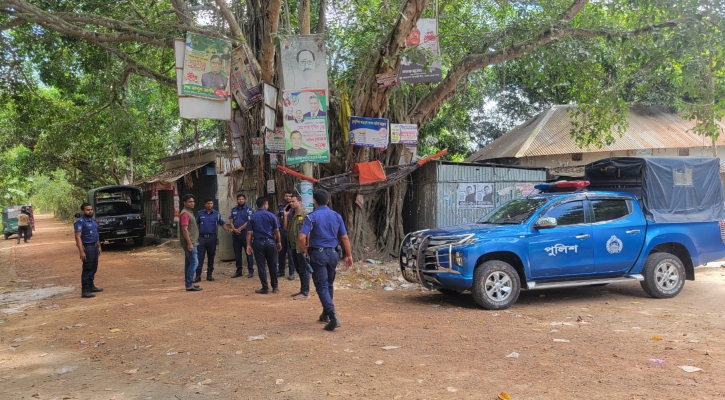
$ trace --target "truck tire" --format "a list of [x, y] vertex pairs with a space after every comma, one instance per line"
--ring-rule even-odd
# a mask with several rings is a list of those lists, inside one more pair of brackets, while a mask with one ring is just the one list
[[684, 285], [685, 275], [685, 269], [680, 259], [676, 256], [669, 253], [660, 252], [651, 254], [647, 258], [643, 272], [644, 280], [640, 282], [642, 289], [650, 296], [656, 298], [671, 298], [676, 296], [682, 289]]
[[518, 274], [514, 268], [509, 264], [505, 262], [497, 260], [491, 260], [483, 263], [477, 266], [474, 273], [473, 285], [471, 291], [474, 299], [478, 305], [485, 309], [492, 310], [499, 310], [506, 309], [515, 303], [518, 298], [521, 286]]

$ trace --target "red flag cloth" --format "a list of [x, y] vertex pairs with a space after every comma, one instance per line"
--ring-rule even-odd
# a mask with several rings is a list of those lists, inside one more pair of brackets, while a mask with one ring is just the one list
[[378, 161], [371, 161], [373, 162], [361, 163], [356, 163], [352, 171], [360, 176], [358, 178], [361, 185], [382, 181], [386, 181], [387, 179], [386, 175], [381, 163]]

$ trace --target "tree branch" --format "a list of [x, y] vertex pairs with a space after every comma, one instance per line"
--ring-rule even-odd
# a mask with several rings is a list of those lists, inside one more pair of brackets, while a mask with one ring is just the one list
[[132, 67], [134, 71], [141, 75], [155, 80], [165, 86], [176, 88], [176, 79], [161, 74], [149, 67], [132, 58], [132, 57], [116, 47], [103, 43], [93, 43], [97, 46], [110, 52], [127, 63], [128, 64], [127, 68]]
[[264, 34], [261, 52], [261, 59], [262, 79], [264, 82], [271, 83], [274, 76], [275, 52], [274, 38], [277, 36], [278, 29], [282, 4], [281, 0], [269, 0], [266, 12], [266, 20], [264, 26]]
[[[505, 48], [494, 51], [470, 55], [451, 67], [443, 81], [439, 84], [419, 102], [417, 106], [409, 112], [408, 117], [411, 123], [422, 124], [433, 118], [437, 109], [455, 94], [458, 83], [467, 73], [518, 58], [533, 51], [537, 48], [552, 41], [571, 36], [579, 36], [591, 38], [612, 37], [628, 37], [646, 34], [659, 29], [667, 28], [693, 21], [689, 18], [681, 18], [654, 25], [647, 26], [630, 31], [621, 32], [600, 30], [596, 31], [576, 28], [566, 28], [558, 25], [542, 32], [534, 38], [514, 44]], [[572, 6], [562, 15], [571, 16]], [[562, 23], [568, 20], [562, 19]], [[578, 0], [578, 2], [587, 0]]]
[[243, 32], [241, 28], [235, 19], [233, 14], [226, 4], [224, 0], [214, 0], [220, 10], [222, 15], [229, 25], [231, 31], [235, 39], [244, 42], [246, 41]]
[[11, 20], [3, 24], [0, 24], [0, 32], [2, 32], [6, 30], [12, 29], [18, 26], [20, 26], [28, 22], [25, 20], [16, 18], [16, 19]]

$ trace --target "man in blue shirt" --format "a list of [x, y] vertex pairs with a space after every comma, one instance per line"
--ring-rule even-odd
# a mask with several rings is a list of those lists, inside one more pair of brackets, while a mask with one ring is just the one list
[[267, 198], [261, 197], [256, 200], [257, 211], [253, 213], [248, 222], [249, 226], [247, 230], [247, 254], [254, 252], [262, 288], [254, 291], [255, 293], [262, 294], [267, 294], [269, 290], [266, 267], [269, 266], [272, 289], [273, 293], [279, 293], [277, 275], [277, 252], [282, 248], [278, 222], [274, 214], [268, 211], [269, 205]]
[[197, 222], [199, 229], [199, 244], [197, 248], [198, 258], [198, 265], [196, 269], [196, 274], [194, 282], [200, 282], [203, 265], [205, 256], [208, 254], [207, 272], [207, 281], [213, 281], [214, 260], [217, 243], [217, 225], [222, 226], [225, 231], [231, 232], [220, 213], [214, 209], [214, 200], [211, 198], [205, 198], [205, 208], [199, 211], [197, 217]]
[[82, 298], [89, 298], [95, 297], [94, 293], [103, 291], [104, 289], [94, 286], [94, 279], [98, 266], [98, 258], [101, 253], [101, 248], [99, 240], [98, 225], [93, 215], [93, 206], [88, 203], [83, 203], [80, 208], [82, 215], [75, 221], [74, 226], [75, 240], [82, 263], [82, 273], [81, 277], [82, 289]]
[[288, 235], [287, 230], [284, 228], [285, 224], [285, 210], [290, 217], [289, 212], [291, 208], [292, 192], [287, 190], [284, 194], [284, 203], [278, 206], [277, 214], [282, 244], [282, 248], [278, 254], [278, 277], [285, 277], [285, 270], [286, 258], [289, 258], [289, 271], [288, 280], [294, 280], [295, 264], [295, 256], [288, 244]]
[[[247, 245], [247, 224], [250, 217], [254, 211], [246, 204], [246, 196], [243, 194], [237, 194], [237, 205], [231, 209], [229, 220], [229, 224], [232, 230], [233, 246], [236, 262], [236, 271], [230, 278], [242, 277], [242, 261]], [[247, 255], [248, 278], [253, 278], [254, 274], [254, 259], [252, 255]]]
[[316, 190], [313, 194], [314, 211], [307, 215], [298, 236], [298, 248], [308, 255], [313, 271], [312, 275], [316, 290], [323, 307], [323, 312], [319, 319], [322, 322], [329, 322], [325, 325], [324, 330], [332, 331], [341, 325], [333, 303], [333, 290], [336, 268], [339, 258], [336, 249], [339, 238], [347, 255], [344, 260], [346, 267], [353, 266], [351, 247], [341, 215], [328, 208], [329, 194], [323, 190]]

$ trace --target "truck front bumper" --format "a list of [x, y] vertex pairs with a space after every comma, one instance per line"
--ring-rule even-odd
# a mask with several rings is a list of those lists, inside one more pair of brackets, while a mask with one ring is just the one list
[[425, 231], [409, 233], [402, 242], [399, 254], [399, 263], [403, 277], [409, 282], [418, 283], [429, 290], [446, 287], [465, 288], [467, 284], [462, 276], [462, 266], [455, 264], [455, 248], [463, 244], [473, 236], [472, 234], [434, 237], [425, 235]]

